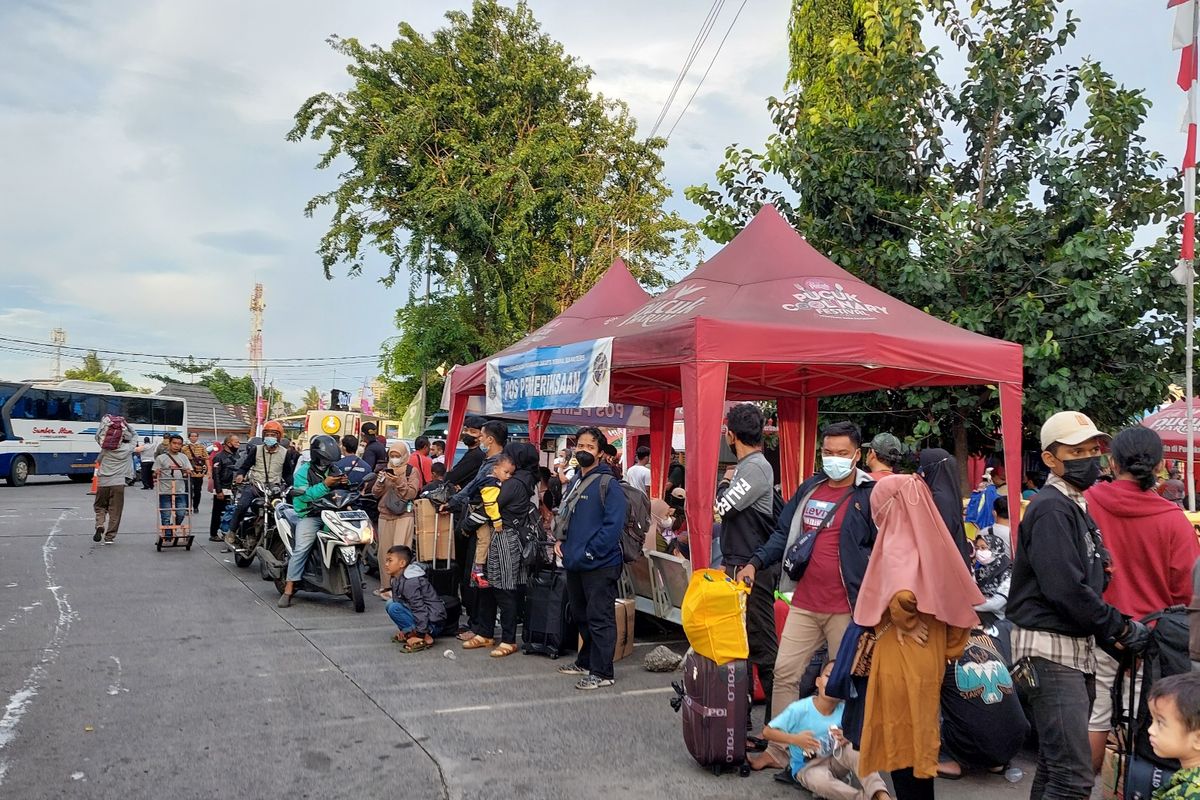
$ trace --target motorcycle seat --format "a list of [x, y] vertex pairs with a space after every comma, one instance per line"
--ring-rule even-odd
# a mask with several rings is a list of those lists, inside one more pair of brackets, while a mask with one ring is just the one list
[[290, 504], [281, 504], [278, 507], [280, 513], [294, 532], [300, 519], [298, 514]]

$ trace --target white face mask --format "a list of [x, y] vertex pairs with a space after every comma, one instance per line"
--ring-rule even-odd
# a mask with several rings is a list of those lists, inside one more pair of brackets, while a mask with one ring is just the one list
[[389, 460], [389, 464], [394, 467], [400, 466], [404, 464], [404, 459], [397, 457], [390, 457]]
[[665, 517], [660, 523], [660, 529], [664, 531], [669, 531], [673, 529], [674, 521], [674, 517]]
[[988, 565], [994, 560], [995, 556], [992, 550], [980, 549], [976, 551], [976, 560], [981, 565]]
[[852, 459], [844, 457], [828, 456], [822, 456], [822, 468], [826, 475], [832, 480], [841, 480], [850, 475], [853, 469], [853, 463]]

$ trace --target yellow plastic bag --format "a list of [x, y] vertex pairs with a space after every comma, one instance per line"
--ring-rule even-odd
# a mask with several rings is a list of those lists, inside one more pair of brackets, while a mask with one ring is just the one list
[[722, 570], [700, 569], [693, 574], [682, 604], [681, 613], [684, 631], [693, 650], [721, 665], [733, 660], [748, 658], [748, 642], [744, 619], [749, 587], [729, 577]]

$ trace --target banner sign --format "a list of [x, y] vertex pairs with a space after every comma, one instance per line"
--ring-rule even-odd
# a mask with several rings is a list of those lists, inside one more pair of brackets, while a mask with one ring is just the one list
[[611, 370], [612, 336], [562, 346], [537, 348], [524, 352], [490, 360], [487, 364], [486, 397], [487, 414], [495, 414], [544, 409], [588, 408], [608, 406]]

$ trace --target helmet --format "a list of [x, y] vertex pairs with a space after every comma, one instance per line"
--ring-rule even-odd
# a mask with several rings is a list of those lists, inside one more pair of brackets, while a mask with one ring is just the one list
[[311, 462], [320, 469], [326, 468], [341, 458], [341, 450], [337, 440], [331, 436], [322, 434], [312, 438], [309, 446]]
[[277, 438], [282, 438], [284, 432], [282, 424], [276, 420], [270, 420], [263, 425], [262, 431], [264, 436], [268, 434], [268, 432], [274, 432]]

